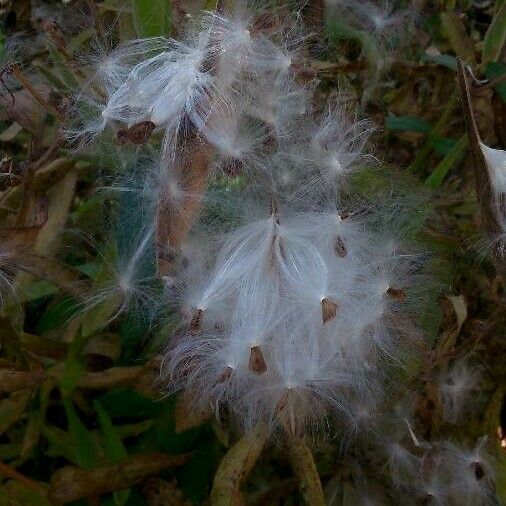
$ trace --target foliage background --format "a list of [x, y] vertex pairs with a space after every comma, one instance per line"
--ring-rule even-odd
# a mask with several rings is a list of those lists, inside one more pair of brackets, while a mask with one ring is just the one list
[[[0, 506], [45, 505], [80, 497], [74, 504], [159, 505], [200, 504], [206, 502], [219, 461], [237, 437], [232, 428], [189, 414], [181, 400], [163, 395], [157, 383], [160, 345], [174, 327], [176, 318], [169, 307], [155, 315], [146, 309], [126, 311], [110, 322], [121, 303], [117, 293], [105, 291], [99, 303], [81, 312], [81, 296], [107, 287], [126, 241], [136, 232], [131, 214], [117, 224], [118, 209], [133, 207], [126, 196], [100, 190], [121, 172], [104, 149], [77, 155], [61, 137], [59, 120], [85, 76], [80, 73], [79, 55], [86, 51], [101, 25], [113, 41], [176, 32], [184, 21], [184, 11], [214, 7], [213, 2], [182, 3], [168, 0], [106, 0], [99, 2], [3, 0], [1, 105], [0, 262], [4, 248], [14, 248], [23, 272], [6, 270], [15, 280], [15, 295], [5, 292], [0, 319]], [[319, 27], [319, 13], [309, 12], [307, 18], [321, 30], [311, 68], [318, 74], [322, 96], [345, 88], [379, 127], [375, 141], [384, 169], [373, 171], [355, 183], [373, 198], [388, 189], [393, 174], [407, 197], [417, 202], [419, 210], [407, 220], [419, 241], [432, 255], [431, 269], [439, 284], [424, 318], [426, 329], [437, 357], [471, 356], [482, 372], [482, 384], [470, 418], [462, 425], [449, 429], [439, 419], [430, 381], [422, 381], [418, 390], [420, 416], [428, 420], [426, 437], [443, 433], [473, 442], [480, 434], [488, 434], [498, 455], [497, 491], [505, 499], [506, 488], [498, 428], [506, 425], [505, 392], [505, 290], [483, 245], [476, 203], [473, 172], [467, 152], [467, 136], [455, 86], [456, 55], [472, 66], [478, 79], [488, 79], [476, 99], [477, 118], [484, 142], [490, 146], [506, 147], [506, 66], [504, 58], [506, 2], [440, 0], [418, 2], [417, 28], [393, 48], [382, 46], [367, 33], [354, 30], [331, 18]], [[300, 496], [282, 445], [264, 452], [247, 485], [252, 504], [299, 504]], [[324, 485], [338, 479], [344, 491], [340, 503], [346, 504], [346, 470], [338, 460], [339, 441], [328, 441], [315, 444], [315, 459]], [[11, 74], [14, 60], [42, 94], [53, 113], [49, 115]], [[5, 42], [22, 33], [19, 50], [7, 52]], [[162, 288], [153, 280], [149, 286], [155, 296]], [[234, 181], [224, 182], [224, 191], [233, 191]], [[390, 65], [379, 68], [387, 55]], [[95, 15], [100, 23], [89, 22]]]

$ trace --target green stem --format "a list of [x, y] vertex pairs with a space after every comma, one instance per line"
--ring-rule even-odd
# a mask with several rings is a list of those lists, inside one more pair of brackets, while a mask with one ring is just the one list
[[458, 104], [458, 95], [457, 91], [454, 91], [451, 96], [440, 118], [432, 130], [428, 133], [426, 141], [409, 167], [409, 171], [413, 173], [420, 173], [433, 149], [433, 143], [436, 138], [440, 137], [442, 132], [448, 125], [448, 123]]

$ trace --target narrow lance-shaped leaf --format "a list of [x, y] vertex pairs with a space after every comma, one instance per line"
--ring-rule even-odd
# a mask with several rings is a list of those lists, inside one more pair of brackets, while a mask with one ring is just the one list
[[67, 415], [69, 431], [72, 437], [76, 452], [77, 461], [80, 466], [86, 469], [92, 469], [97, 463], [96, 446], [91, 434], [84, 425], [75, 411], [72, 401], [67, 398], [62, 401]]
[[486, 64], [494, 61], [498, 61], [500, 57], [506, 42], [506, 2], [503, 2], [496, 13], [487, 31], [483, 42], [482, 63]]

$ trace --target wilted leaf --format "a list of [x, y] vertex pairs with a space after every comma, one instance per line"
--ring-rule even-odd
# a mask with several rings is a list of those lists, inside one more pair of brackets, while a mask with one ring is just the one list
[[167, 469], [178, 467], [186, 461], [187, 456], [171, 456], [161, 453], [153, 453], [149, 454], [140, 454], [131, 456], [125, 461], [119, 464], [97, 468], [93, 470], [84, 470], [77, 467], [65, 467], [55, 472], [51, 479], [49, 496], [52, 500], [63, 503], [67, 503], [88, 497], [124, 489], [134, 485], [143, 479]]
[[46, 373], [42, 370], [19, 370], [0, 368], [0, 392], [5, 393], [12, 393], [21, 390], [35, 388], [44, 378]]
[[443, 33], [448, 39], [453, 50], [457, 56], [469, 64], [475, 62], [475, 53], [473, 43], [471, 39], [466, 32], [465, 26], [462, 20], [456, 11], [447, 10], [441, 13], [441, 21]]
[[64, 175], [62, 179], [55, 184], [48, 193], [49, 202], [48, 207], [48, 219], [38, 234], [35, 246], [35, 251], [38, 255], [45, 256], [55, 255], [58, 247], [58, 239], [64, 228], [66, 223], [69, 210], [73, 200], [77, 177], [76, 171], [72, 169]]
[[[7, 113], [11, 119], [15, 121], [23, 128], [34, 135], [38, 137], [42, 134], [42, 129], [44, 125], [44, 121], [46, 116], [46, 111], [28, 90], [23, 89], [14, 93], [12, 97], [7, 94], [0, 94], [0, 105]], [[49, 97], [50, 89], [46, 86], [38, 86], [36, 89], [39, 94], [47, 100]]]

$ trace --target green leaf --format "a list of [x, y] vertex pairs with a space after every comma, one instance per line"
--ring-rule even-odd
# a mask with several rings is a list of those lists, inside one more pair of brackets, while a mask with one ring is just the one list
[[431, 62], [449, 68], [450, 70], [457, 71], [457, 61], [455, 57], [451, 55], [441, 54], [436, 55], [426, 55], [424, 58], [425, 61]]
[[82, 334], [86, 337], [88, 337], [107, 326], [117, 315], [122, 305], [121, 296], [112, 294], [110, 298], [102, 301], [84, 313], [82, 328]]
[[506, 1], [499, 9], [495, 15], [484, 37], [482, 55], [482, 62], [485, 64], [495, 61], [499, 59], [506, 41]]
[[53, 304], [51, 304], [45, 311], [37, 322], [36, 333], [39, 334], [43, 334], [49, 331], [57, 328], [67, 323], [69, 320], [76, 312], [77, 303], [72, 297], [64, 297]]
[[116, 463], [122, 460], [128, 456], [128, 454], [124, 446], [121, 438], [118, 432], [112, 423], [111, 420], [98, 400], [95, 400], [93, 404], [98, 417], [103, 436], [103, 441], [106, 455], [112, 463]]
[[[94, 400], [94, 407], [97, 414], [103, 436], [102, 440], [104, 445], [106, 455], [112, 463], [117, 463], [128, 457], [128, 454], [121, 438], [118, 432], [112, 423], [110, 419], [98, 400]], [[119, 506], [123, 506], [128, 500], [130, 493], [130, 489], [126, 489], [113, 492], [114, 503]]]
[[171, 27], [171, 0], [132, 0], [133, 15], [135, 28], [139, 37], [145, 37], [166, 36], [170, 35]]
[[445, 157], [455, 147], [457, 140], [451, 138], [437, 137], [432, 140], [432, 146], [437, 153]]
[[72, 437], [66, 432], [54, 427], [45, 425], [42, 429], [42, 432], [48, 444], [46, 452], [46, 456], [55, 458], [62, 457], [71, 463], [78, 464], [78, 459], [76, 455], [76, 449], [73, 444]]
[[204, 5], [204, 10], [211, 11], [212, 11], [216, 10], [217, 6], [218, 0], [206, 0], [205, 4]]
[[387, 129], [395, 131], [408, 131], [413, 132], [428, 133], [431, 129], [431, 125], [425, 120], [421, 118], [416, 117], [404, 116], [397, 116], [391, 115], [386, 118], [385, 124]]
[[60, 386], [63, 396], [69, 396], [76, 387], [81, 377], [85, 370], [85, 366], [82, 360], [80, 353], [86, 342], [87, 338], [82, 331], [81, 328], [79, 328], [74, 339], [71, 343], [66, 361], [65, 362], [64, 369], [60, 383]]
[[216, 442], [212, 440], [199, 445], [197, 450], [183, 467], [178, 477], [178, 483], [185, 496], [195, 504], [202, 504], [209, 495], [218, 459], [218, 446]]
[[[487, 65], [485, 71], [487, 78], [491, 81], [506, 76], [506, 64], [499, 62], [492, 62]], [[506, 103], [506, 79], [504, 79], [495, 86], [495, 89], [499, 96], [501, 97], [502, 101]]]
[[85, 469], [91, 469], [97, 466], [98, 462], [96, 444], [91, 434], [82, 423], [75, 410], [72, 402], [68, 397], [63, 400], [63, 405], [67, 416], [69, 429], [76, 452], [76, 457], [78, 465]]
[[43, 280], [39, 281], [34, 281], [30, 283], [23, 287], [22, 293], [18, 294], [19, 302], [29, 302], [48, 297], [58, 292], [58, 288], [50, 282]]
[[433, 149], [433, 143], [435, 139], [440, 138], [447, 127], [454, 112], [459, 103], [458, 99], [458, 95], [456, 91], [454, 91], [448, 100], [442, 114], [435, 125], [429, 133], [428, 133], [426, 142], [424, 144], [419, 150], [415, 158], [409, 167], [409, 171], [413, 173], [422, 172]]
[[108, 392], [100, 397], [99, 402], [109, 417], [113, 418], [117, 417], [139, 419], [154, 418], [162, 411], [167, 409], [167, 402], [157, 402], [142, 395], [130, 388], [118, 388]]
[[436, 167], [429, 177], [425, 180], [425, 186], [432, 188], [436, 188], [440, 187], [446, 175], [451, 168], [458, 163], [461, 157], [462, 157], [467, 146], [467, 136], [465, 133], [445, 157]]

